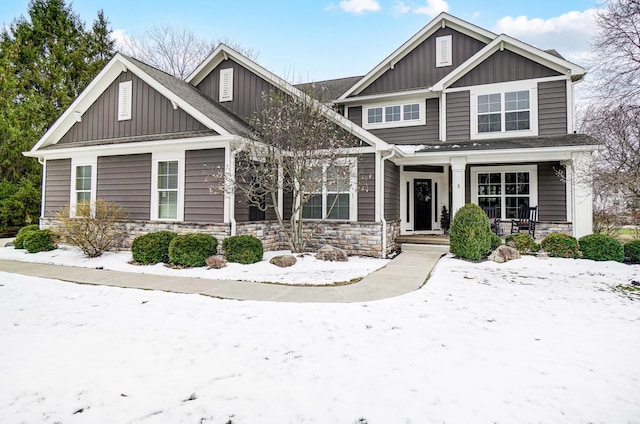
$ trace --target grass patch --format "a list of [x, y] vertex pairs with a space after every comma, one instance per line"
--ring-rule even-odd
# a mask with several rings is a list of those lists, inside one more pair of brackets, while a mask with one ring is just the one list
[[623, 284], [622, 284], [615, 286], [614, 290], [622, 294], [631, 299], [636, 300], [640, 300], [640, 286]]

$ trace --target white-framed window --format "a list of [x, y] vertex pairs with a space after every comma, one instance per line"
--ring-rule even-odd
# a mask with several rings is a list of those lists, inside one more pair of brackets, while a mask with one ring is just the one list
[[538, 189], [537, 166], [533, 165], [519, 165], [515, 166], [483, 167], [471, 167], [471, 184], [472, 202], [482, 207], [496, 207], [500, 219], [513, 219], [517, 218], [522, 207], [536, 206], [538, 202]]
[[80, 165], [76, 166], [75, 179], [75, 190], [76, 204], [83, 203], [90, 203], [92, 195], [92, 165]]
[[132, 98], [132, 81], [127, 81], [119, 83], [118, 98], [118, 121], [127, 120], [131, 120]]
[[78, 204], [95, 202], [96, 196], [97, 162], [97, 157], [84, 156], [72, 159], [71, 174], [71, 186], [70, 207], [72, 216], [76, 216], [76, 212]]
[[310, 188], [305, 194], [309, 195], [307, 202], [302, 207], [302, 219], [319, 220], [325, 218], [329, 220], [357, 220], [357, 167], [355, 159], [346, 159], [331, 166], [322, 165], [314, 168], [312, 172], [319, 183]]
[[535, 82], [524, 81], [512, 83], [495, 84], [473, 87], [471, 91], [471, 130], [471, 139], [513, 137], [537, 135], [537, 86]]
[[366, 106], [362, 108], [362, 120], [364, 129], [386, 128], [406, 126], [423, 125], [426, 123], [426, 113], [425, 100], [395, 104]]
[[222, 102], [233, 101], [233, 68], [220, 69], [220, 72], [219, 101]]
[[154, 153], [153, 158], [152, 178], [151, 217], [152, 220], [172, 221], [182, 221], [184, 216], [184, 152], [174, 153]]
[[436, 67], [443, 67], [452, 65], [452, 37], [451, 35], [436, 37]]

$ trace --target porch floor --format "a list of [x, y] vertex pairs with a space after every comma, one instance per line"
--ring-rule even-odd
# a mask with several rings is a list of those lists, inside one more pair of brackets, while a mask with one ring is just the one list
[[439, 245], [449, 245], [449, 235], [421, 234], [417, 234], [415, 235], [401, 235], [396, 238], [396, 242], [399, 244], [407, 243], [408, 244], [416, 244]]

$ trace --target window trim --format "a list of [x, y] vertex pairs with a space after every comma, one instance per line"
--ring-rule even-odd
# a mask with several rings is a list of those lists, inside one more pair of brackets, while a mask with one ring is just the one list
[[[503, 188], [501, 191], [501, 204], [500, 217], [506, 217], [506, 202], [503, 200], [507, 197], [504, 187], [505, 182], [504, 173], [519, 172], [529, 172], [529, 206], [538, 206], [538, 174], [537, 165], [514, 165], [512, 166], [506, 165], [503, 166], [471, 167], [470, 172], [471, 198], [471, 202], [478, 205], [478, 174], [491, 173], [501, 173], [503, 176], [501, 180], [501, 184]], [[506, 220], [511, 220], [508, 218], [500, 218]]]
[[[350, 222], [357, 221], [358, 214], [357, 209], [358, 200], [357, 196], [358, 188], [358, 180], [357, 159], [352, 157], [350, 158], [343, 158], [330, 165], [337, 166], [348, 167], [350, 172], [349, 173], [349, 219], [331, 219], [326, 217], [327, 213], [328, 203], [327, 199], [329, 194], [337, 194], [334, 192], [328, 192], [326, 180], [323, 177], [322, 189], [322, 193], [309, 193], [312, 194], [320, 194], [322, 197], [322, 218], [304, 218], [303, 215], [304, 204], [300, 209], [300, 215], [303, 220], [311, 222], [315, 221], [344, 222]], [[327, 164], [317, 164], [323, 167], [323, 175], [326, 175], [326, 171], [330, 166]], [[342, 194], [347, 192], [338, 192]]]
[[[470, 87], [470, 139], [515, 138], [513, 137], [538, 136], [538, 110], [537, 87], [537, 81], [531, 80], [506, 83], [492, 84]], [[530, 128], [527, 130], [516, 130], [506, 131], [505, 114], [505, 92], [529, 91], [529, 112]], [[497, 132], [478, 132], [478, 96], [492, 94], [500, 94], [501, 102], [501, 131]]]
[[[170, 152], [153, 152], [152, 157], [151, 195], [150, 212], [150, 220], [154, 221], [179, 222], [184, 221], [184, 206], [185, 184], [185, 151], [174, 151]], [[167, 162], [170, 161], [178, 161], [178, 189], [176, 219], [159, 218], [159, 209], [158, 166], [159, 162]]]
[[77, 201], [76, 179], [77, 173], [77, 168], [83, 166], [91, 166], [91, 177], [90, 202], [93, 203], [96, 201], [97, 167], [97, 157], [80, 157], [78, 158], [72, 158], [71, 163], [70, 199], [69, 203], [70, 207], [70, 213], [71, 217], [76, 217]]
[[131, 120], [132, 112], [131, 114], [132, 106], [132, 81], [130, 80], [128, 81], [120, 82], [118, 88], [118, 121]]
[[[400, 102], [370, 104], [372, 105], [362, 106], [362, 127], [366, 129], [372, 129], [391, 128], [426, 125], [426, 98], [421, 98], [419, 99], [412, 99]], [[400, 120], [396, 121], [385, 121], [386, 117], [385, 108], [396, 106], [400, 106]], [[418, 104], [419, 119], [404, 120], [405, 106], [413, 105]], [[368, 123], [368, 110], [381, 108], [383, 121], [379, 123]]]

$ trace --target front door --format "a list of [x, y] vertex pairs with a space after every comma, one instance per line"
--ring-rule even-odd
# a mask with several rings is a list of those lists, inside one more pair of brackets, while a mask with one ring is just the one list
[[414, 231], [432, 230], [432, 179], [414, 179]]

